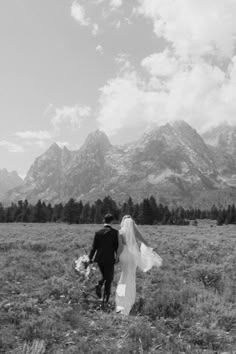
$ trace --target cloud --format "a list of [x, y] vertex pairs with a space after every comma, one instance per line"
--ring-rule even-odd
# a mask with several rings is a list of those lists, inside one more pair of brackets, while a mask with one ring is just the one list
[[92, 26], [92, 32], [93, 36], [97, 36], [99, 31], [99, 27], [97, 23], [94, 23]]
[[115, 24], [115, 28], [118, 29], [120, 29], [121, 25], [121, 21], [119, 19]]
[[83, 120], [89, 116], [90, 116], [91, 112], [91, 108], [89, 106], [81, 105], [76, 105], [74, 106], [65, 106], [62, 108], [56, 108], [55, 113], [55, 114], [52, 119], [51, 122], [53, 126], [56, 131], [60, 130], [64, 127], [75, 129], [81, 128], [81, 124]]
[[178, 61], [175, 57], [171, 55], [169, 50], [167, 49], [162, 52], [153, 54], [148, 57], [147, 57], [142, 60], [141, 64], [151, 75], [156, 76], [161, 76], [165, 77], [171, 76], [177, 71], [178, 67]]
[[110, 7], [111, 5], [112, 9], [116, 9], [122, 6], [123, 2], [123, 0], [110, 0]]
[[100, 90], [98, 122], [101, 129], [114, 136], [118, 135], [122, 136], [125, 132], [130, 131], [132, 139], [138, 129], [144, 130], [153, 124], [161, 124], [181, 119], [185, 120], [194, 127], [200, 131], [225, 121], [236, 125], [236, 57], [235, 53], [236, 45], [236, 2], [231, 0], [187, 0], [137, 0], [136, 14], [152, 20], [153, 30], [157, 37], [164, 39], [165, 48], [161, 52], [153, 53], [141, 60], [140, 67], [133, 68], [131, 60], [127, 55], [120, 55], [115, 59], [118, 66], [117, 76], [110, 79]]
[[44, 140], [30, 139], [28, 140], [24, 140], [24, 145], [28, 147], [36, 146], [37, 147], [41, 149], [43, 149], [47, 147], [48, 146], [48, 142]]
[[25, 131], [17, 132], [13, 135], [23, 140], [24, 145], [29, 146], [36, 146], [40, 148], [41, 149], [45, 148], [47, 145], [47, 141], [52, 140], [54, 136], [54, 133], [52, 132], [47, 131], [43, 131], [39, 130], [41, 131]]
[[53, 104], [52, 103], [48, 104], [48, 105], [45, 110], [44, 110], [42, 115], [46, 117], [50, 115], [50, 114], [53, 110]]
[[136, 72], [132, 71], [126, 73], [121, 76], [111, 80], [103, 87], [100, 89], [101, 95], [99, 100], [100, 108], [98, 119], [98, 123], [101, 129], [110, 135], [113, 135], [122, 129], [139, 128], [147, 124], [150, 120], [149, 108], [145, 101], [148, 99], [143, 90], [141, 82]]
[[21, 145], [17, 144], [14, 143], [9, 141], [3, 140], [1, 141], [0, 142], [0, 147], [2, 147], [9, 151], [9, 152], [20, 153], [24, 152], [24, 148]]
[[71, 6], [71, 15], [80, 25], [85, 26], [90, 26], [91, 21], [90, 18], [86, 17], [85, 10], [83, 6], [76, 1], [73, 1], [72, 5]]
[[193, 58], [208, 55], [213, 55], [222, 58], [231, 58], [234, 52], [235, 47], [236, 25], [235, 19], [236, 13], [236, 2], [231, 0], [187, 0], [139, 0], [139, 6], [137, 12], [142, 15], [152, 20], [155, 34], [159, 37], [165, 38], [173, 47], [176, 55], [185, 59], [189, 57]]
[[130, 55], [126, 53], [119, 53], [115, 58], [115, 62], [118, 66], [121, 73], [123, 72], [127, 72], [132, 70], [133, 68], [130, 61]]
[[[236, 124], [236, 93], [235, 89], [236, 75], [236, 56], [228, 67], [227, 72], [225, 72], [218, 67], [210, 65], [203, 61], [196, 63], [191, 66], [187, 66], [180, 62], [178, 64], [178, 70], [163, 80], [162, 73], [155, 72], [156, 85], [150, 85], [150, 81], [141, 77], [137, 72], [128, 70], [122, 73], [117, 77], [108, 81], [106, 85], [101, 88], [100, 105], [100, 109], [98, 119], [98, 123], [101, 129], [111, 135], [122, 134], [126, 131], [132, 128], [134, 133], [139, 129], [144, 130], [153, 124], [162, 124], [176, 120], [183, 119], [194, 127], [200, 131], [204, 130], [223, 121], [228, 121], [229, 123]], [[149, 80], [153, 80], [152, 75]]]
[[82, 26], [89, 27], [93, 36], [97, 36], [99, 31], [99, 25], [96, 23], [92, 23], [92, 21], [90, 17], [86, 16], [85, 7], [82, 5], [78, 3], [78, 1], [74, 0], [71, 6], [71, 16]]
[[96, 47], [96, 51], [100, 54], [103, 55], [104, 54], [103, 47], [101, 45], [97, 45]]
[[31, 139], [44, 140], [48, 140], [52, 138], [53, 136], [50, 132], [46, 131], [23, 131], [21, 132], [16, 132], [14, 135], [23, 139]]

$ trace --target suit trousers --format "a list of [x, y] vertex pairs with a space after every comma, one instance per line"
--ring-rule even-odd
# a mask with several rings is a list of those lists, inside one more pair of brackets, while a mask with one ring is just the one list
[[99, 262], [98, 264], [100, 271], [102, 275], [102, 279], [99, 282], [99, 286], [102, 287], [104, 283], [104, 292], [103, 299], [108, 302], [111, 290], [111, 285], [113, 280], [114, 274], [114, 263], [101, 263]]

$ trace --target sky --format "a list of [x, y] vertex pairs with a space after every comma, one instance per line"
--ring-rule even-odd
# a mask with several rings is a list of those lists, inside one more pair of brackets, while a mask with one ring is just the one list
[[236, 125], [236, 0], [40, 0], [12, 0], [0, 2], [0, 43], [1, 47], [0, 66], [0, 169], [16, 170], [21, 176], [25, 176], [35, 158], [44, 153], [53, 141], [74, 151], [80, 147], [89, 133], [97, 129], [104, 131], [108, 136], [113, 144], [122, 144], [138, 138], [143, 132], [154, 126], [180, 119], [185, 120], [200, 132], [224, 122]]

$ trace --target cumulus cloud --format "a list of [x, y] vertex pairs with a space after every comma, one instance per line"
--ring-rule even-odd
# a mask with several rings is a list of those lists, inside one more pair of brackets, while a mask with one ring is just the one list
[[119, 68], [117, 76], [111, 79], [101, 88], [100, 93], [98, 122], [101, 128], [109, 134], [121, 134], [132, 127], [134, 132], [140, 127], [144, 128], [154, 124], [161, 124], [175, 120], [182, 119], [201, 131], [225, 121], [236, 125], [236, 57], [235, 53], [236, 43], [236, 2], [231, 0], [187, 0], [137, 0], [136, 14], [150, 19], [153, 23], [153, 30], [156, 35], [165, 40], [166, 47], [162, 51], [151, 54], [141, 60], [140, 65], [145, 70], [141, 72], [140, 67], [133, 68], [127, 56], [120, 55], [116, 58]]
[[161, 96], [157, 97], [154, 92], [146, 92], [145, 84], [144, 84], [135, 71], [130, 71], [125, 73], [118, 77], [109, 81], [105, 86], [101, 88], [101, 95], [99, 100], [100, 108], [98, 119], [98, 123], [101, 129], [110, 135], [113, 135], [122, 130], [122, 129], [127, 130], [134, 129], [134, 131], [138, 129], [139, 131], [144, 129], [152, 123], [156, 121], [158, 107]]
[[96, 51], [100, 54], [103, 55], [104, 54], [103, 47], [101, 45], [97, 45], [96, 47]]
[[73, 106], [65, 106], [61, 108], [56, 108], [55, 113], [55, 114], [51, 120], [52, 124], [56, 131], [60, 130], [64, 126], [69, 127], [73, 129], [77, 129], [80, 128], [82, 122], [85, 118], [89, 116], [91, 112], [91, 108], [89, 106], [81, 105], [77, 105]]
[[110, 4], [112, 8], [112, 9], [116, 9], [122, 6], [123, 2], [123, 0], [110, 0]]
[[165, 38], [173, 47], [177, 55], [183, 58], [192, 57], [192, 58], [207, 55], [213, 55], [218, 57], [231, 58], [234, 52], [235, 46], [236, 24], [235, 20], [236, 12], [236, 2], [232, 0], [187, 0], [139, 0], [138, 13], [143, 15], [153, 21], [154, 31], [157, 36]]
[[87, 16], [86, 13], [85, 7], [75, 0], [72, 4], [71, 7], [71, 16], [82, 26], [89, 27], [93, 36], [97, 36], [99, 31], [99, 27], [97, 23], [93, 23], [90, 17]]
[[91, 21], [90, 18], [86, 17], [85, 8], [80, 4], [76, 1], [73, 1], [72, 5], [71, 6], [71, 15], [80, 25], [85, 26], [90, 26]]
[[1, 140], [0, 143], [0, 147], [2, 147], [9, 151], [10, 152], [16, 153], [20, 153], [24, 152], [24, 148], [21, 145], [17, 144], [14, 143], [9, 141], [3, 140]]
[[92, 26], [92, 32], [93, 36], [97, 36], [99, 31], [99, 27], [97, 23], [94, 23]]
[[130, 58], [129, 54], [125, 53], [119, 53], [115, 58], [115, 63], [118, 65], [120, 73], [125, 72], [126, 72], [130, 71], [134, 69], [132, 66], [131, 61], [130, 63]]
[[227, 121], [232, 124], [236, 124], [236, 95], [235, 91], [236, 73], [236, 57], [229, 66], [226, 73], [216, 66], [211, 66], [203, 61], [195, 64], [190, 68], [180, 64], [179, 69], [170, 77], [164, 81], [160, 77], [156, 77], [157, 86], [151, 89], [148, 80], [141, 78], [137, 72], [133, 71], [128, 73], [124, 73], [108, 82], [101, 90], [100, 105], [100, 110], [98, 121], [101, 128], [109, 134], [114, 134], [132, 127], [135, 132], [138, 127], [144, 129], [154, 123], [159, 125], [168, 122], [180, 119], [184, 120], [196, 128], [200, 131], [204, 130], [223, 121]]
[[162, 52], [153, 54], [148, 57], [144, 58], [141, 63], [142, 65], [151, 75], [156, 76], [171, 76], [177, 71], [178, 67], [178, 61], [175, 57], [171, 55], [170, 51], [167, 49]]

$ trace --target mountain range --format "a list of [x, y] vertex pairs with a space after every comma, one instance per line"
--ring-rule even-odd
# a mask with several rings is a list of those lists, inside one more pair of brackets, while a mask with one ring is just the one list
[[7, 169], [3, 168], [5, 169], [0, 169], [0, 198], [3, 198], [7, 191], [15, 187], [21, 186], [23, 183], [23, 179], [18, 175], [16, 171], [9, 172]]
[[23, 183], [7, 192], [4, 201], [14, 201], [27, 198], [31, 202], [35, 203], [39, 199], [54, 203], [68, 201], [71, 197], [78, 200], [93, 201], [108, 195], [118, 201], [125, 201], [130, 195], [136, 202], [153, 195], [159, 203], [171, 205], [176, 205], [208, 207], [213, 204], [222, 205], [235, 202], [236, 192], [236, 127], [224, 124], [205, 132], [202, 136], [185, 121], [178, 121], [165, 124], [146, 133], [137, 141], [121, 146], [113, 146], [105, 134], [98, 130], [88, 135], [82, 147], [76, 151], [70, 151], [66, 147], [61, 148], [55, 143], [43, 154], [36, 159], [30, 168]]

